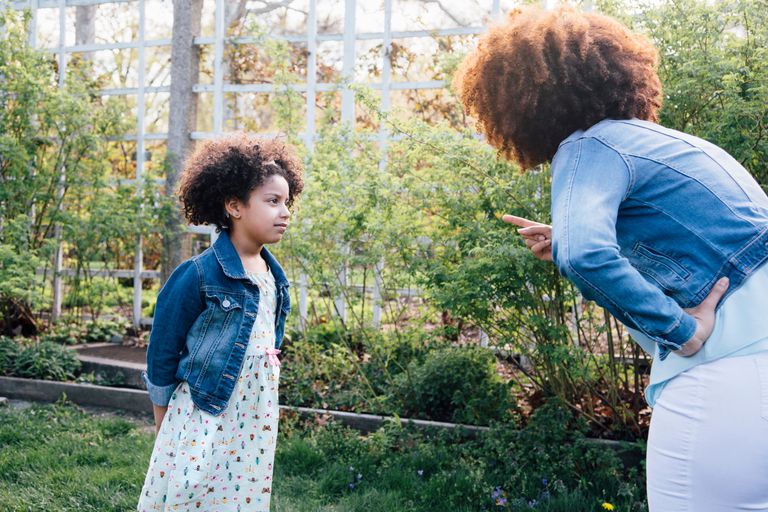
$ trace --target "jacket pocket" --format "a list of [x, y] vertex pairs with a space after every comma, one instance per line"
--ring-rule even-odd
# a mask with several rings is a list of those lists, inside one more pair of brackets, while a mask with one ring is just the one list
[[229, 312], [235, 309], [242, 308], [241, 299], [233, 295], [216, 291], [207, 291], [206, 294], [207, 301], [224, 312]]
[[[193, 357], [195, 367], [199, 369], [199, 374], [194, 382], [195, 387], [206, 389], [207, 371], [210, 367], [221, 369], [224, 363], [225, 354], [220, 354], [218, 348], [222, 341], [235, 338], [242, 322], [243, 312], [242, 298], [225, 292], [213, 291], [206, 291], [206, 321], [201, 331], [196, 344], [197, 350]], [[215, 381], [217, 376], [215, 376], [211, 381]]]
[[754, 360], [757, 367], [760, 387], [760, 409], [761, 417], [768, 422], [768, 354], [760, 353]]
[[637, 270], [655, 282], [663, 289], [670, 292], [679, 292], [691, 276], [691, 272], [671, 258], [652, 248], [640, 242], [636, 242], [632, 249], [633, 264]]

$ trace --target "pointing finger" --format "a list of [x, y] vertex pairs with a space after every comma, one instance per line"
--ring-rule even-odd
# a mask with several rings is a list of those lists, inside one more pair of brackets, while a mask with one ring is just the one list
[[506, 214], [502, 216], [502, 220], [508, 223], [514, 224], [521, 227], [538, 226], [542, 225], [542, 224], [534, 221], [513, 215]]

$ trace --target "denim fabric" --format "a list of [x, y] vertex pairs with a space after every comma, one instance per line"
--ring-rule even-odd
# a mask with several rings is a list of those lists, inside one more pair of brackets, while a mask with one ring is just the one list
[[624, 324], [642, 333], [660, 346], [659, 359], [663, 360], [693, 336], [696, 326], [695, 319], [682, 309], [698, 305], [708, 294], [716, 281], [726, 275], [730, 280], [730, 286], [717, 308], [768, 258], [768, 197], [748, 171], [722, 149], [699, 138], [645, 121], [606, 119], [584, 131], [578, 130], [562, 142], [552, 162], [552, 255], [559, 271], [573, 282], [585, 297], [604, 307]]
[[[202, 410], [217, 416], [223, 411], [233, 391], [242, 363], [259, 305], [259, 289], [247, 276], [241, 261], [226, 232], [222, 232], [212, 246], [177, 267], [159, 292], [147, 353], [147, 370], [142, 374], [152, 402], [157, 405], [166, 406], [179, 383], [185, 380], [189, 384], [192, 400]], [[264, 247], [261, 254], [275, 278], [277, 301], [275, 324], [275, 348], [279, 347], [283, 338], [286, 318], [290, 310], [289, 283], [283, 270], [268, 250]]]

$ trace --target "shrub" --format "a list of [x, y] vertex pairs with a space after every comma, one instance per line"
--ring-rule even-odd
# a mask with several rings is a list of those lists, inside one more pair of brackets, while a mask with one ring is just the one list
[[54, 325], [51, 330], [42, 336], [40, 340], [49, 342], [67, 345], [74, 345], [80, 343], [80, 338], [83, 334], [82, 326], [72, 323], [64, 323]]
[[489, 497], [495, 501], [502, 496], [507, 502], [505, 507], [495, 507], [494, 510], [519, 510], [529, 503], [538, 504], [537, 509], [578, 511], [583, 510], [596, 510], [594, 501], [584, 500], [586, 496], [624, 502], [623, 510], [644, 510], [644, 475], [641, 467], [625, 467], [616, 453], [608, 447], [591, 442], [586, 436], [588, 426], [584, 418], [578, 416], [559, 399], [553, 398], [536, 410], [525, 427], [520, 429], [510, 424], [497, 424], [480, 437], [476, 451], [482, 454], [488, 481], [496, 484]]
[[11, 373], [13, 364], [22, 348], [11, 338], [3, 336], [0, 336], [0, 375], [6, 375]]
[[11, 376], [62, 381], [73, 379], [80, 369], [81, 365], [74, 352], [62, 346], [49, 341], [45, 341], [24, 348], [20, 351], [11, 369]]
[[407, 371], [397, 377], [393, 391], [393, 397], [405, 415], [424, 416], [434, 420], [449, 421], [462, 423], [487, 424], [489, 421], [507, 419], [512, 405], [511, 395], [509, 389], [496, 372], [494, 355], [487, 350], [476, 347], [461, 347], [457, 348], [442, 348], [429, 353], [423, 363], [411, 362]]
[[[343, 408], [343, 404], [337, 402], [329, 405], [330, 397], [337, 395], [343, 389], [352, 389], [364, 392], [358, 384], [357, 357], [339, 340], [333, 342], [333, 336], [322, 329], [316, 338], [313, 331], [308, 332], [307, 337], [299, 337], [284, 346], [285, 356], [287, 361], [281, 382], [281, 397], [287, 403], [317, 407]], [[349, 404], [361, 401], [359, 395], [356, 400], [346, 400]]]
[[110, 342], [113, 336], [120, 336], [124, 334], [127, 326], [122, 322], [116, 321], [93, 321], [86, 324], [85, 329], [85, 333], [80, 342], [90, 343]]
[[61, 344], [70, 345], [82, 343], [98, 343], [109, 342], [113, 336], [120, 336], [124, 334], [126, 329], [125, 322], [97, 320], [82, 324], [71, 322], [56, 324], [49, 332], [42, 336], [42, 341], [47, 341]]

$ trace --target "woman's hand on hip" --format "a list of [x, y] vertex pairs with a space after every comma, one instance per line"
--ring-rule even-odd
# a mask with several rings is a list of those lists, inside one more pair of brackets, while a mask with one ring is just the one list
[[518, 231], [524, 239], [526, 245], [532, 252], [535, 257], [544, 261], [552, 261], [552, 230], [551, 226], [533, 221], [524, 218], [511, 215], [503, 215], [501, 220], [521, 227]]
[[724, 277], [717, 281], [707, 297], [697, 306], [693, 308], [686, 308], [683, 310], [693, 316], [696, 321], [697, 326], [694, 335], [678, 350], [675, 353], [685, 357], [689, 357], [697, 353], [702, 347], [713, 331], [715, 322], [715, 309], [718, 303], [728, 288], [729, 283], [728, 278]]

